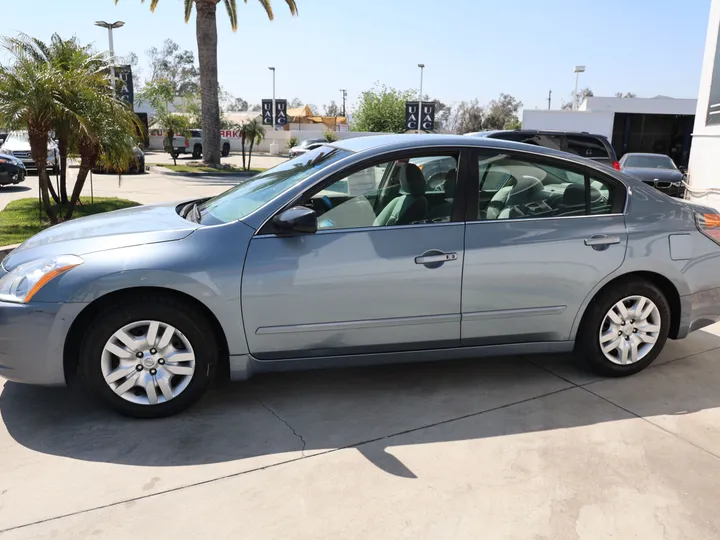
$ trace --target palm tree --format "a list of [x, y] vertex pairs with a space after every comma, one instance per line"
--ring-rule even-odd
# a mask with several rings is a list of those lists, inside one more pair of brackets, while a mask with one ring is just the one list
[[[196, 22], [196, 31], [200, 72], [201, 98], [202, 103], [203, 153], [203, 162], [214, 165], [219, 164], [221, 155], [219, 91], [217, 57], [217, 28], [216, 13], [217, 5], [222, 0], [184, 0], [185, 21], [189, 23], [194, 3], [197, 9]], [[237, 9], [236, 0], [223, 0], [228, 14], [233, 31], [237, 31]], [[259, 0], [269, 19], [273, 21], [274, 16], [270, 0]], [[292, 15], [297, 15], [297, 6], [295, 0], [285, 0]], [[160, 0], [150, 0], [150, 9], [154, 12]]]
[[[42, 40], [23, 34], [6, 40], [7, 45], [22, 51], [37, 63], [47, 63], [64, 72], [71, 74], [78, 70], [93, 72], [100, 75], [105, 67], [100, 55], [94, 54], [90, 46], [82, 46], [75, 37], [64, 41], [57, 33], [51, 36], [50, 44], [46, 44]], [[59, 197], [52, 192], [52, 183], [48, 185], [57, 203], [68, 204], [67, 185], [67, 160], [69, 148], [77, 145], [78, 126], [73, 116], [62, 118], [57, 118], [53, 127], [58, 141], [58, 148], [60, 156], [60, 176]]]
[[265, 129], [257, 119], [254, 119], [244, 124], [242, 133], [243, 139], [243, 155], [244, 153], [244, 140], [246, 139], [250, 141], [248, 156], [247, 166], [246, 170], [250, 170], [250, 163], [254, 144], [259, 144], [265, 139]]
[[5, 42], [3, 46], [12, 55], [14, 62], [9, 66], [0, 66], [0, 123], [12, 129], [27, 129], [32, 157], [37, 166], [42, 204], [52, 223], [57, 223], [57, 213], [50, 201], [49, 188], [50, 181], [47, 170], [48, 150], [48, 139], [57, 118], [74, 115], [64, 100], [70, 89], [70, 82], [66, 74], [49, 64], [35, 62], [32, 58], [10, 43]]
[[64, 220], [71, 220], [89, 172], [99, 163], [108, 170], [116, 170], [121, 173], [128, 169], [131, 162], [135, 157], [136, 134], [140, 132], [142, 126], [138, 118], [127, 104], [116, 97], [105, 88], [101, 92], [89, 85], [76, 95], [75, 105], [84, 128], [78, 135], [78, 150], [80, 157], [80, 168]]

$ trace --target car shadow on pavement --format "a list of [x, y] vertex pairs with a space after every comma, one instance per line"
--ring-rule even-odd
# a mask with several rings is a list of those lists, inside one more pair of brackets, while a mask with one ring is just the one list
[[9, 185], [5, 186], [0, 186], [0, 195], [7, 193], [17, 193], [21, 192], [30, 191], [32, 188], [28, 186], [16, 185]]
[[[219, 383], [199, 404], [175, 417], [146, 421], [124, 418], [108, 411], [80, 392], [36, 387], [6, 382], [0, 394], [0, 415], [9, 434], [18, 444], [37, 452], [80, 460], [142, 466], [180, 466], [225, 462], [292, 452], [305, 457], [339, 448], [354, 447], [383, 471], [400, 477], [415, 478], [411, 470], [386, 450], [396, 444], [422, 444], [494, 437], [591, 425], [643, 416], [680, 415], [720, 406], [720, 337], [699, 331], [684, 342], [669, 342], [670, 353], [639, 375], [623, 379], [603, 380], [575, 367], [572, 357], [513, 357], [259, 375], [245, 383]], [[580, 395], [585, 406], [576, 405]]]

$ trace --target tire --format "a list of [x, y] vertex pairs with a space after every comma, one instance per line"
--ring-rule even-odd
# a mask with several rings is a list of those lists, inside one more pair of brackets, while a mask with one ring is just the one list
[[[210, 323], [197, 310], [181, 301], [160, 295], [142, 295], [113, 305], [103, 310], [88, 328], [81, 344], [79, 369], [83, 385], [107, 406], [123, 415], [138, 418], [158, 418], [173, 415], [189, 407], [204, 394], [212, 382], [218, 363], [218, 349]], [[138, 341], [141, 345], [132, 349], [144, 351], [144, 357], [139, 359], [116, 336], [121, 329], [125, 329], [125, 335]], [[143, 340], [152, 321], [159, 322], [154, 341], [158, 349], [148, 349], [148, 342]], [[172, 339], [165, 347], [162, 340], [168, 325], [173, 327]], [[128, 355], [123, 359], [107, 350], [106, 346], [117, 352], [119, 347]], [[109, 383], [104, 379], [110, 373], [117, 374], [116, 380]], [[171, 361], [175, 354], [180, 355], [175, 363]], [[155, 394], [155, 405], [151, 400], [151, 393]], [[150, 385], [155, 389], [151, 392], [145, 389]], [[167, 362], [160, 356], [168, 356]], [[186, 372], [194, 367], [192, 374]], [[135, 324], [135, 329], [126, 330]], [[123, 390], [122, 384], [129, 390]]]
[[223, 145], [222, 150], [221, 156], [224, 157], [228, 157], [230, 153], [230, 145], [226, 143], [226, 144]]
[[193, 151], [192, 155], [193, 159], [200, 159], [202, 156], [202, 146], [198, 144], [196, 144], [193, 149]]
[[[641, 279], [629, 279], [601, 292], [590, 304], [581, 324], [576, 340], [575, 351], [577, 356], [593, 371], [601, 375], [611, 377], [619, 377], [631, 375], [641, 371], [651, 364], [661, 352], [667, 340], [671, 318], [669, 304], [663, 292], [656, 285]], [[623, 349], [627, 349], [626, 363], [617, 363], [608, 358], [601, 345], [602, 339], [608, 355], [615, 358], [618, 362], [623, 362]], [[616, 307], [623, 301], [628, 314], [625, 320]], [[640, 297], [645, 299], [645, 303], [641, 305], [639, 316], [634, 312]], [[610, 314], [611, 309], [617, 319], [628, 324], [622, 325], [615, 322]], [[644, 320], [633, 318], [642, 316], [645, 311], [649, 312], [648, 318]], [[633, 348], [637, 351], [637, 361], [632, 360]], [[651, 311], [648, 301], [655, 305], [656, 311]], [[655, 339], [654, 343], [645, 343], [650, 339]], [[658, 327], [657, 331], [644, 331]], [[617, 349], [608, 350], [617, 344]]]

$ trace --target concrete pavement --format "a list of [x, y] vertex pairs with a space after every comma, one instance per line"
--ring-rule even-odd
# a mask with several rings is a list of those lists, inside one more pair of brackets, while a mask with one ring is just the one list
[[668, 538], [715, 539], [720, 537], [720, 491], [716, 488], [720, 463], [720, 324], [669, 344], [655, 365], [636, 377], [606, 381], [576, 368], [569, 357], [530, 357], [267, 375], [245, 383], [222, 385], [186, 414], [158, 421], [134, 421], [114, 416], [72, 392], [4, 383], [0, 393], [0, 539], [34, 538], [190, 538], [315, 539], [478, 538], [547, 539]]

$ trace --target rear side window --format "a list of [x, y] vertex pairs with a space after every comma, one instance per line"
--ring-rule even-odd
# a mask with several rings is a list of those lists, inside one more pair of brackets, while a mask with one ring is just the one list
[[202, 137], [202, 135], [201, 131], [197, 130], [192, 130], [191, 132], [191, 136], [194, 138], [198, 138]]
[[612, 159], [603, 141], [595, 137], [589, 137], [578, 135], [567, 135], [567, 152], [583, 157], [594, 159]]
[[598, 177], [577, 167], [566, 168], [563, 164], [506, 154], [482, 154], [477, 157], [480, 188], [477, 220], [509, 220], [529, 218], [550, 218], [619, 213], [623, 200], [623, 190], [621, 185]]

